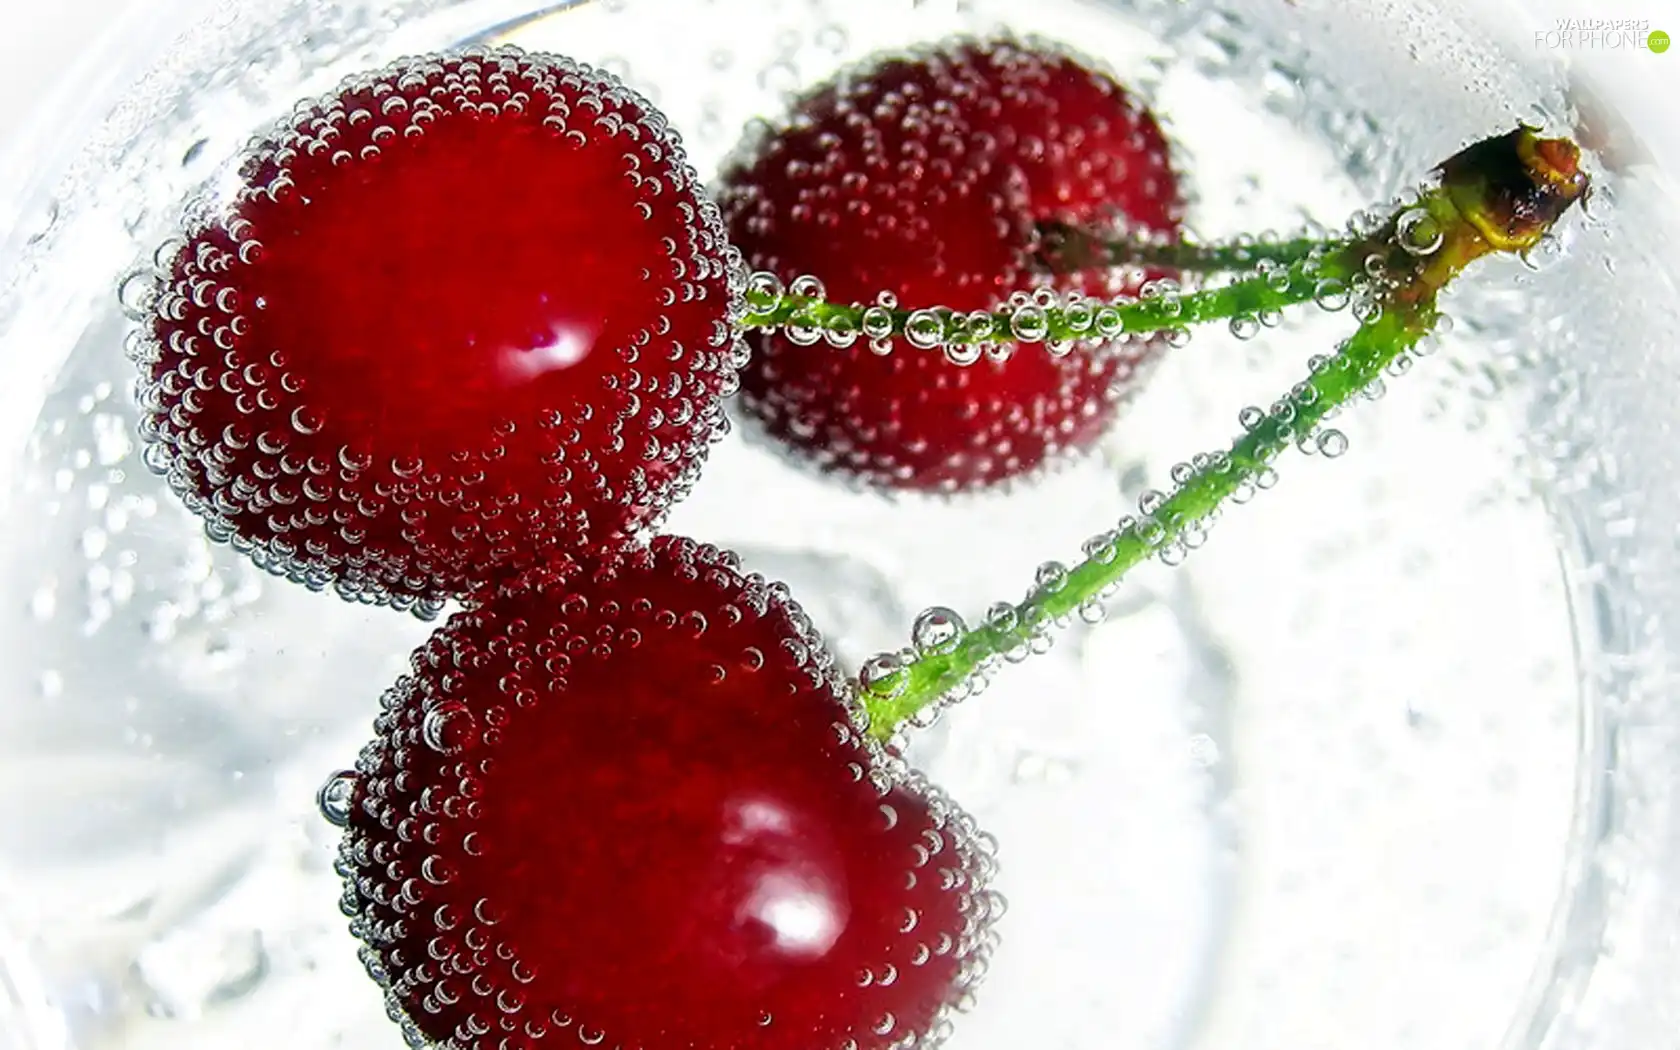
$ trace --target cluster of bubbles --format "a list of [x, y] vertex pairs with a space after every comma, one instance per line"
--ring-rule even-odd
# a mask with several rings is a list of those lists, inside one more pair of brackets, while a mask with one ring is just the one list
[[[829, 362], [768, 363], [759, 372], [776, 380], [770, 397], [805, 406], [768, 429], [801, 445], [801, 457], [821, 469], [874, 484], [907, 485], [944, 493], [963, 491], [977, 484], [1011, 485], [1051, 471], [1074, 459], [1134, 388], [1158, 341], [1122, 332], [1112, 306], [1078, 293], [1041, 287], [1015, 292], [1004, 311], [955, 312], [941, 307], [904, 311], [891, 291], [878, 291], [869, 305], [831, 303], [823, 281], [806, 273], [785, 284], [768, 271], [755, 271], [746, 280], [747, 325], [760, 331], [772, 328], [792, 346], [847, 350], [862, 345], [891, 369], [890, 390], [880, 390], [868, 375], [843, 376], [849, 365], [838, 355]], [[1018, 343], [1045, 342], [1055, 363], [1041, 391], [1015, 405], [1001, 375], [970, 379], [966, 374], [983, 361], [1000, 366], [1012, 359]], [[974, 393], [956, 412], [963, 427], [923, 437], [902, 437], [934, 393], [947, 384]], [[958, 368], [949, 380], [915, 381], [923, 350]], [[832, 373], [819, 383], [779, 381], [785, 370], [796, 367]], [[1081, 327], [1079, 338], [1045, 338], [1051, 318]], [[786, 307], [790, 316], [772, 325], [765, 319]], [[769, 422], [760, 413], [748, 417], [761, 425]], [[887, 417], [875, 422], [859, 422], [871, 415]], [[901, 343], [914, 352], [893, 353]]]
[[[606, 703], [652, 737], [684, 745], [681, 768], [720, 762], [773, 800], [778, 779], [826, 768], [839, 794], [859, 794], [855, 811], [877, 813], [868, 827], [827, 827], [842, 845], [865, 836], [881, 845], [846, 851], [855, 857], [901, 858], [909, 868], [880, 878], [903, 903], [939, 899], [938, 912], [909, 906], [875, 964], [841, 976], [833, 1007], [853, 1015], [847, 1047], [866, 1050], [931, 1046], [943, 1039], [986, 970], [1005, 901], [991, 888], [996, 843], [947, 797], [867, 737], [864, 717], [815, 630], [781, 585], [741, 572], [735, 555], [689, 540], [669, 537], [602, 568], [588, 586], [539, 573], [492, 603], [454, 618], [416, 653], [411, 670], [384, 696], [375, 736], [355, 766], [324, 783], [317, 799], [324, 818], [345, 830], [337, 865], [346, 882], [342, 905], [364, 947], [361, 958], [415, 1047], [438, 1042], [519, 1050], [549, 1045], [567, 1033], [584, 1046], [633, 1045], [610, 1021], [568, 1004], [572, 985], [591, 987], [598, 964], [586, 946], [549, 943], [566, 931], [524, 929], [509, 916], [523, 913], [521, 893], [572, 895], [602, 845], [589, 837], [644, 837], [656, 865], [670, 792], [683, 790], [674, 773], [618, 755], [582, 755], [548, 743], [559, 718], [600, 720]], [[753, 679], [737, 696], [700, 703], [638, 680], [656, 666], [695, 680]], [[911, 973], [929, 965], [951, 971], [944, 999], [926, 1023], [909, 1024], [902, 989]], [[542, 800], [569, 854], [549, 856], [550, 835], [498, 821], [512, 797]], [[767, 1011], [749, 1042], [770, 1050], [801, 1039], [797, 1031], [776, 1035], [777, 1019]], [[678, 864], [665, 873], [676, 885], [698, 876]], [[582, 904], [609, 913], [623, 904], [605, 899]], [[593, 770], [625, 761], [641, 772]], [[630, 1018], [649, 1006], [621, 1003]]]
[[[499, 48], [470, 51], [444, 59], [412, 59], [348, 80], [333, 96], [306, 102], [246, 151], [237, 199], [224, 209], [207, 197], [189, 207], [188, 238], [167, 243], [119, 287], [124, 310], [143, 325], [134, 346], [145, 462], [204, 520], [210, 536], [238, 547], [264, 569], [315, 589], [331, 587], [346, 598], [436, 613], [445, 598], [480, 588], [502, 567], [604, 541], [655, 524], [694, 484], [707, 449], [727, 428], [721, 399], [735, 389], [745, 350], [733, 331], [746, 275], [676, 136], [656, 110], [612, 77], [568, 59]], [[310, 349], [279, 344], [275, 314], [310, 310], [309, 302], [265, 302], [265, 257], [307, 224], [308, 205], [351, 177], [338, 169], [370, 164], [451, 129], [501, 121], [513, 136], [537, 129], [573, 145], [575, 163], [611, 168], [635, 190], [624, 228], [657, 233], [636, 294], [643, 314], [625, 321], [627, 340], [592, 361], [562, 404], [510, 400], [503, 417], [438, 428], [417, 440], [382, 440], [381, 426], [404, 425], [446, 408], [449, 391], [439, 390], [437, 404], [382, 405], [379, 390], [326, 408], [315, 394], [344, 376], [311, 374], [303, 361]], [[348, 321], [324, 315], [310, 322], [330, 337]], [[556, 302], [580, 292], [554, 288]]]
[[[912, 350], [939, 351], [948, 363], [965, 368], [985, 359], [1000, 363], [1009, 360], [1021, 344], [1042, 344], [1052, 357], [1063, 358], [1076, 350], [1101, 355], [1114, 353], [1117, 343], [1134, 336], [1141, 339], [1152, 333], [1127, 333], [1123, 308], [1139, 301], [1158, 301], [1170, 309], [1180, 292], [1177, 282], [1163, 278], [1144, 284], [1138, 297], [1099, 298], [1074, 290], [1058, 290], [1043, 286], [1015, 291], [996, 309], [958, 311], [940, 306], [901, 310], [897, 295], [889, 291], [878, 292], [870, 304], [828, 304], [826, 288], [819, 278], [805, 273], [785, 284], [769, 271], [755, 271], [748, 277], [746, 298], [751, 316], [766, 317], [787, 306], [791, 314], [775, 328], [793, 345], [804, 347], [820, 344], [843, 350], [862, 342], [874, 356], [889, 356], [900, 339]], [[1168, 344], [1180, 347], [1188, 342], [1188, 328], [1167, 328]]]

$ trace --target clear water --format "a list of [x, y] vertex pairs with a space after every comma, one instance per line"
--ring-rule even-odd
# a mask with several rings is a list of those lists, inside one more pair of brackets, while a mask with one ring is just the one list
[[[1457, 326], [1440, 351], [1338, 424], [1352, 441], [1345, 457], [1289, 457], [1276, 490], [1229, 514], [1185, 567], [1147, 566], [1132, 576], [1101, 625], [1082, 625], [922, 735], [915, 758], [1003, 842], [1004, 947], [952, 1046], [1226, 1050], [1677, 1047], [1671, 997], [1649, 994], [1680, 979], [1675, 834], [1674, 535], [1680, 474], [1663, 427], [1680, 375], [1657, 308], [1676, 294], [1660, 183], [1604, 173], [1604, 190], [1542, 259], [1486, 263], [1452, 295]], [[225, 163], [255, 128], [348, 70], [470, 38], [562, 51], [620, 73], [667, 111], [704, 174], [785, 95], [874, 50], [1007, 23], [1098, 55], [1167, 117], [1202, 236], [1325, 224], [1394, 194], [1460, 145], [1526, 118], [1567, 130], [1570, 112], [1560, 74], [1469, 46], [1449, 16], [1409, 24], [1413, 66], [1380, 31], [1215, 3], [605, 1], [531, 13], [526, 3], [294, 5], [203, 20], [112, 118], [63, 184], [19, 198], [17, 226], [0, 226], [0, 537], [0, 1050], [401, 1046], [338, 914], [332, 830], [314, 811], [315, 790], [366, 738], [379, 694], [429, 628], [416, 619], [286, 587], [215, 546], [138, 461], [117, 284], [166, 232], [187, 191], [225, 176]], [[1096, 458], [1038, 486], [987, 499], [889, 502], [818, 482], [740, 437], [726, 442], [669, 528], [740, 549], [748, 566], [786, 580], [849, 666], [904, 641], [916, 609], [939, 603], [971, 614], [1023, 591], [1039, 561], [1068, 558], [1190, 453], [1224, 445], [1244, 404], [1269, 402], [1353, 324], [1347, 315], [1311, 311], [1246, 341], [1209, 328], [1171, 356]]]

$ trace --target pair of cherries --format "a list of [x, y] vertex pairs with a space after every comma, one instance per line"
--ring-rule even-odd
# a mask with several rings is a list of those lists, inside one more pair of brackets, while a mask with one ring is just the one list
[[565, 59], [502, 49], [396, 63], [299, 109], [247, 156], [237, 199], [193, 230], [162, 276], [137, 362], [147, 458], [211, 530], [280, 575], [357, 600], [403, 605], [465, 601], [391, 690], [343, 799], [345, 907], [395, 1016], [420, 1040], [475, 1050], [584, 1046], [758, 1050], [878, 1050], [937, 1042], [980, 974], [994, 938], [991, 843], [961, 811], [866, 735], [863, 717], [821, 640], [785, 589], [743, 572], [732, 555], [682, 537], [646, 538], [695, 481], [736, 389], [744, 414], [804, 461], [887, 488], [960, 492], [1030, 474], [1099, 437], [1153, 346], [1122, 344], [1062, 356], [1026, 351], [957, 368], [935, 350], [803, 347], [774, 334], [739, 335], [747, 268], [822, 278], [832, 299], [980, 309], [1035, 286], [1107, 296], [1129, 290], [1104, 271], [1050, 277], [1033, 268], [1033, 229], [1044, 220], [1174, 231], [1180, 199], [1156, 122], [1108, 77], [1043, 42], [964, 41], [859, 67], [801, 100], [782, 129], [737, 157], [709, 200], [662, 115], [609, 76]]

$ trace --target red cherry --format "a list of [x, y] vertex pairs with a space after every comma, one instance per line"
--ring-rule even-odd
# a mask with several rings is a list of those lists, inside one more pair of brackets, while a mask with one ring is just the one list
[[352, 787], [337, 781], [334, 797], [351, 799], [339, 869], [347, 877], [346, 903], [371, 973], [386, 985], [395, 1014], [425, 1038], [472, 1050], [594, 1045], [652, 1050], [871, 1050], [924, 1044], [945, 1034], [951, 1011], [982, 970], [999, 901], [986, 887], [993, 864], [971, 819], [866, 739], [828, 653], [784, 588], [740, 573], [733, 555], [685, 539], [663, 537], [598, 569], [537, 573], [451, 621], [414, 655], [411, 672], [388, 695]]
[[[885, 289], [906, 309], [940, 306], [961, 310], [997, 308], [1013, 293], [1035, 286], [1107, 297], [1139, 288], [1098, 272], [1052, 278], [1033, 273], [1034, 223], [1052, 218], [1085, 226], [1123, 220], [1156, 234], [1176, 232], [1181, 204], [1164, 137], [1152, 116], [1108, 76], [1049, 44], [1009, 40], [963, 41], [869, 65], [824, 85], [798, 103], [784, 129], [753, 145], [724, 174], [720, 203], [732, 237], [752, 267], [787, 281], [806, 273], [821, 279], [831, 300], [868, 302]], [[884, 357], [860, 342], [847, 349], [795, 345], [782, 336], [759, 336], [743, 378], [743, 406], [766, 430], [820, 468], [891, 488], [948, 491], [986, 486], [1036, 470], [1061, 452], [1085, 449], [1104, 431], [1159, 341], [1115, 344], [1058, 357], [1037, 345], [962, 368], [899, 340]]]
[[503, 49], [408, 61], [348, 81], [334, 95], [305, 103], [245, 157], [242, 184], [230, 207], [197, 224], [162, 276], [138, 357], [148, 459], [219, 537], [233, 539], [267, 569], [353, 598], [407, 604], [474, 592], [560, 551], [605, 551], [654, 524], [685, 493], [722, 421], [720, 399], [735, 386], [730, 311], [739, 294], [738, 263], [675, 135], [651, 106], [610, 76], [562, 58]]

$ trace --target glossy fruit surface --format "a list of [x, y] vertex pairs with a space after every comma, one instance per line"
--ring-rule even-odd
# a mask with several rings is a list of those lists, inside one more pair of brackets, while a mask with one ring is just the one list
[[[1007, 302], [1012, 293], [1035, 288], [1103, 296], [1137, 292], [1142, 277], [1092, 271], [1053, 279], [1035, 267], [1035, 223], [1052, 219], [1101, 228], [1119, 223], [1155, 234], [1174, 234], [1182, 205], [1164, 137], [1151, 114], [1106, 74], [1050, 43], [1004, 39], [955, 41], [914, 53], [874, 60], [823, 85], [797, 103], [782, 129], [745, 145], [724, 175], [719, 202], [732, 237], [751, 267], [788, 282], [804, 274], [820, 279], [830, 300], [869, 303], [889, 291], [900, 308], [991, 309]], [[1057, 356], [1038, 344], [961, 367], [901, 340], [880, 354], [862, 340], [847, 348], [796, 345], [783, 335], [754, 335], [755, 354], [743, 375], [743, 407], [764, 429], [820, 468], [886, 487], [946, 491], [983, 487], [1031, 472], [1063, 453], [1087, 448], [1105, 429], [1159, 342], [1119, 343]]]
[[148, 460], [207, 522], [212, 534], [235, 541], [268, 569], [351, 597], [403, 604], [471, 593], [559, 552], [603, 552], [657, 521], [690, 484], [722, 423], [720, 398], [734, 388], [737, 353], [729, 322], [740, 279], [717, 216], [662, 116], [612, 77], [564, 58], [500, 49], [402, 62], [346, 82], [334, 95], [304, 103], [245, 156], [238, 192], [226, 207], [201, 209], [185, 244], [167, 258], [137, 351]]
[[431, 1040], [474, 1049], [583, 1046], [757, 1050], [877, 1050], [940, 1038], [989, 951], [998, 899], [986, 887], [993, 861], [970, 818], [860, 736], [826, 650], [784, 588], [739, 572], [731, 555], [686, 539], [667, 537], [602, 567], [537, 574], [451, 622], [414, 655], [412, 670], [390, 693], [357, 773], [341, 860], [353, 927], [368, 945], [363, 955], [409, 1023]]

